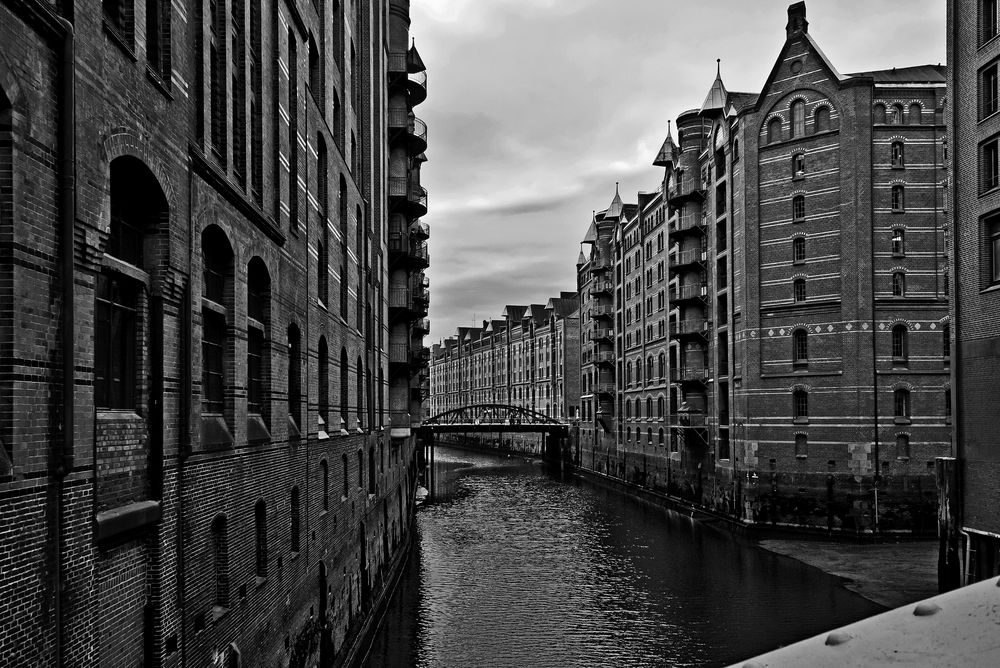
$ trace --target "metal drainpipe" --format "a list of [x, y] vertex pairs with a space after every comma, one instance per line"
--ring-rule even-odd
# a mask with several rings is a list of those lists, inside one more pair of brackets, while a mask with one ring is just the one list
[[55, 643], [55, 666], [63, 666], [62, 559], [63, 555], [62, 536], [64, 479], [72, 471], [74, 464], [73, 454], [75, 423], [75, 301], [74, 278], [74, 233], [76, 213], [75, 98], [75, 56], [74, 27], [67, 19], [56, 16], [54, 20], [62, 34], [59, 95], [61, 111], [59, 122], [59, 131], [62, 157], [60, 163], [60, 212], [62, 271], [63, 276], [62, 293], [63, 315], [62, 327], [63, 357], [63, 388], [62, 443], [55, 471], [54, 537], [56, 556], [53, 570]]
[[[881, 476], [880, 468], [879, 411], [877, 352], [877, 323], [875, 274], [875, 234], [874, 205], [869, 192], [870, 270], [870, 285], [872, 337], [871, 352], [872, 356], [873, 390], [873, 410], [874, 432], [873, 437], [874, 473], [874, 534], [877, 539], [879, 528], [878, 488]], [[875, 153], [873, 138], [874, 132], [874, 125], [870, 124], [869, 144], [870, 148], [869, 174], [874, 169]]]

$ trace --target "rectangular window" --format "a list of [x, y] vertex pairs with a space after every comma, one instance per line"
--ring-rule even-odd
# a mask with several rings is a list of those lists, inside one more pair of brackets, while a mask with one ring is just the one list
[[226, 324], [223, 316], [208, 310], [203, 310], [202, 365], [202, 410], [206, 413], [222, 413], [224, 409], [224, 351], [226, 331]]
[[993, 215], [985, 220], [984, 224], [987, 246], [988, 261], [985, 265], [989, 267], [988, 284], [996, 284], [1000, 283], [1000, 215]]
[[892, 246], [892, 256], [901, 257], [905, 255], [905, 231], [901, 229], [893, 229], [891, 240]]
[[897, 272], [892, 274], [892, 296], [901, 297], [905, 296], [905, 276], [902, 272]]
[[982, 70], [980, 74], [980, 85], [979, 89], [980, 109], [980, 119], [985, 118], [997, 112], [998, 108], [998, 64], [994, 62]]
[[997, 36], [998, 32], [998, 0], [982, 0], [981, 4], [980, 23], [981, 44]]
[[105, 273], [98, 275], [96, 311], [96, 330], [103, 333], [95, 347], [95, 404], [100, 407], [119, 409], [134, 409], [136, 338], [136, 317], [138, 294], [135, 284], [119, 276]]
[[154, 72], [165, 82], [169, 80], [170, 75], [169, 58], [169, 12], [164, 12], [164, 5], [169, 7], [170, 3], [163, 0], [146, 0], [146, 48], [147, 62]]
[[226, 156], [226, 103], [227, 99], [226, 56], [226, 40], [225, 1], [209, 0], [210, 19], [209, 45], [210, 61], [209, 84], [210, 88], [211, 148], [214, 156], [220, 163], [225, 164]]
[[995, 138], [981, 145], [980, 152], [980, 194], [984, 193], [996, 188], [1000, 183], [1000, 162], [997, 161], [1000, 156], [1000, 151], [998, 151], [998, 139]]
[[102, 0], [103, 12], [105, 23], [121, 40], [125, 41], [130, 48], [132, 47], [133, 7], [131, 1], [121, 0]]
[[264, 386], [263, 371], [264, 335], [262, 329], [252, 325], [248, 330], [247, 394], [248, 398], [248, 413], [263, 414]]
[[807, 435], [803, 434], [795, 434], [795, 454], [797, 458], [806, 458], [808, 455], [808, 444]]

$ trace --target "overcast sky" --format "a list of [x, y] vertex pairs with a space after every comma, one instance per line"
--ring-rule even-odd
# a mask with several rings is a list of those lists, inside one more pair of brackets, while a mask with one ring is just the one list
[[[667, 123], [684, 110], [700, 106], [714, 78], [717, 58], [721, 58], [723, 81], [729, 91], [759, 92], [784, 42], [788, 0], [411, 0], [412, 34], [428, 70], [428, 100], [415, 110], [428, 124], [428, 159], [420, 176], [429, 193], [430, 254], [432, 343], [454, 334], [456, 328], [499, 316], [506, 304], [542, 303], [562, 291], [573, 291], [579, 247], [594, 211], [608, 207], [618, 180], [624, 202], [636, 202], [636, 192], [656, 190], [663, 169], [650, 165], [667, 132]], [[942, 62], [945, 58], [945, 2], [941, 0], [812, 0], [806, 4], [810, 33], [841, 73]]]

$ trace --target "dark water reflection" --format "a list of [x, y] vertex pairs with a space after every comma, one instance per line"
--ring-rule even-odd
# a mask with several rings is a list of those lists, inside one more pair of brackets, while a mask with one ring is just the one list
[[881, 611], [880, 607], [842, 588], [838, 581], [800, 563], [745, 544], [675, 514], [669, 514], [591, 484], [559, 481], [545, 474], [537, 462], [440, 448], [437, 453], [438, 501], [418, 511], [418, 534], [411, 562], [374, 647], [367, 666], [698, 666], [730, 663]]

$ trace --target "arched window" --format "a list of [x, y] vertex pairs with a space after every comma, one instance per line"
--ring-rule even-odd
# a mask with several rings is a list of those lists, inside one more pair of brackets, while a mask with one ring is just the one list
[[805, 155], [802, 153], [797, 153], [792, 157], [791, 168], [793, 179], [802, 179], [805, 175]]
[[269, 423], [270, 410], [267, 381], [270, 377], [270, 357], [267, 353], [270, 328], [270, 279], [268, 271], [262, 259], [255, 256], [248, 265], [247, 277], [247, 407], [248, 413], [260, 416], [265, 424]]
[[343, 484], [342, 497], [342, 501], [347, 499], [350, 493], [349, 472], [349, 465], [348, 456], [346, 453], [342, 455], [342, 480]]
[[210, 225], [202, 234], [203, 285], [202, 290], [202, 414], [224, 415], [228, 407], [226, 401], [226, 382], [233, 359], [232, 342], [228, 332], [233, 285], [233, 252], [227, 238], [220, 228]]
[[793, 419], [798, 420], [805, 420], [809, 418], [808, 403], [808, 393], [804, 390], [795, 390], [793, 393]]
[[658, 358], [658, 375], [661, 380], [665, 378], [666, 365], [665, 362], [665, 353], [661, 352]]
[[909, 436], [905, 434], [898, 434], [896, 437], [896, 458], [906, 460], [910, 458], [910, 443]]
[[328, 345], [325, 336], [321, 336], [318, 343], [317, 352], [318, 361], [317, 384], [317, 426], [323, 437], [333, 429], [330, 425], [329, 412], [330, 397], [329, 390], [330, 381], [329, 376], [329, 358]]
[[891, 192], [891, 204], [893, 212], [899, 212], [904, 210], [905, 206], [905, 200], [904, 198], [905, 194], [903, 185], [892, 185]]
[[296, 427], [300, 426], [301, 413], [300, 346], [300, 337], [298, 328], [294, 323], [289, 325], [287, 333], [288, 351], [288, 371], [287, 375], [288, 413]]
[[370, 446], [368, 453], [368, 462], [369, 466], [368, 477], [368, 494], [375, 494], [377, 486], [377, 476], [376, 453], [374, 446]]
[[254, 510], [255, 526], [255, 544], [256, 566], [256, 576], [260, 578], [267, 577], [268, 564], [267, 549], [267, 529], [266, 506], [265, 500], [261, 499], [256, 502]]
[[648, 397], [646, 400], [646, 414], [647, 418], [653, 417], [653, 407], [652, 398]]
[[324, 109], [322, 87], [323, 77], [321, 63], [321, 58], [313, 35], [310, 33], [308, 37], [309, 73], [309, 83], [311, 95], [322, 112]]
[[291, 552], [296, 553], [300, 551], [300, 536], [301, 532], [300, 519], [300, 501], [299, 488], [295, 486], [291, 489], [290, 498], [290, 527], [291, 531], [290, 540], [290, 548]]
[[341, 428], [346, 430], [349, 413], [349, 404], [348, 400], [349, 392], [349, 374], [348, 359], [346, 349], [342, 347], [340, 358], [340, 412]]
[[[114, 159], [110, 166], [110, 231], [105, 251], [106, 263], [96, 280], [95, 328], [101, 335], [95, 337], [94, 360], [94, 402], [99, 407], [135, 410], [140, 397], [139, 386], [142, 363], [149, 358], [141, 335], [149, 282], [146, 265], [157, 260], [150, 257], [152, 234], [157, 225], [168, 217], [166, 200], [156, 179], [144, 164], [131, 156]], [[12, 157], [11, 123], [12, 111], [4, 95], [0, 94], [0, 216], [5, 220], [11, 211], [13, 183], [11, 167]]]
[[627, 427], [626, 430], [626, 442], [631, 442], [632, 438], [631, 427]]
[[891, 145], [891, 166], [895, 168], [900, 168], [905, 165], [904, 158], [904, 145], [902, 141], [894, 141]]
[[873, 124], [886, 124], [886, 106], [878, 102], [873, 109]]
[[814, 132], [822, 132], [831, 129], [830, 107], [824, 106], [820, 106], [815, 109], [814, 114]]
[[803, 100], [795, 100], [791, 105], [791, 118], [790, 137], [801, 137], [805, 135], [805, 104]]
[[892, 328], [892, 357], [894, 362], [901, 363], [906, 363], [908, 356], [908, 331], [906, 325], [898, 324]]
[[317, 295], [320, 302], [325, 305], [329, 304], [329, 281], [330, 265], [329, 261], [328, 198], [328, 160], [326, 144], [321, 133], [317, 137], [318, 152], [317, 165], [317, 192], [319, 224], [320, 232], [317, 244]]
[[215, 589], [214, 596], [214, 605], [218, 608], [229, 608], [229, 574], [228, 551], [228, 523], [225, 515], [219, 514], [213, 520], [211, 526], [211, 543], [213, 559], [213, 569]]
[[642, 408], [640, 399], [636, 398], [634, 401], [634, 413], [636, 418], [638, 419], [642, 417]]
[[808, 364], [808, 341], [806, 329], [797, 329], [793, 332], [792, 339], [793, 347], [792, 356], [794, 364]]
[[806, 299], [806, 282], [804, 278], [798, 278], [793, 281], [793, 302], [804, 302]]
[[894, 272], [892, 275], [892, 295], [896, 297], [904, 297], [906, 292], [905, 279], [905, 274], [901, 272]]
[[916, 103], [912, 103], [909, 107], [907, 117], [907, 123], [910, 125], [920, 125], [922, 122], [922, 108], [920, 104]]
[[889, 110], [889, 119], [888, 117], [889, 124], [894, 125], [902, 124], [904, 119], [903, 114], [903, 108], [901, 104], [894, 104]]
[[804, 195], [795, 195], [792, 199], [792, 218], [793, 222], [801, 222], [805, 220], [805, 199]]
[[322, 502], [322, 507], [323, 511], [329, 511], [329, 467], [326, 459], [320, 460], [320, 467]]
[[634, 363], [635, 365], [635, 376], [636, 384], [641, 384], [643, 379], [642, 374], [642, 364], [641, 359], [637, 358]]
[[658, 445], [662, 448], [665, 444], [665, 433], [663, 428], [658, 428]]
[[793, 260], [793, 264], [800, 264], [805, 262], [806, 256], [806, 242], [805, 237], [796, 237], [792, 240]]
[[364, 489], [364, 476], [365, 470], [364, 453], [362, 449], [358, 449], [356, 455], [358, 470], [358, 478], [357, 482], [359, 489]]
[[894, 414], [896, 418], [905, 419], [909, 419], [910, 415], [910, 392], [906, 389], [898, 389], [894, 391]]
[[631, 406], [631, 402], [627, 400], [626, 400], [624, 405], [625, 411], [625, 417], [627, 418], [631, 418], [632, 414]]
[[359, 356], [356, 360], [356, 399], [357, 425], [359, 429], [365, 428], [364, 411], [365, 387], [364, 380], [364, 372], [362, 360]]
[[651, 355], [647, 358], [646, 371], [646, 376], [647, 380], [652, 380], [654, 377], [654, 360]]
[[780, 117], [775, 117], [769, 121], [767, 128], [767, 140], [768, 144], [777, 142], [782, 139], [782, 122]]
[[892, 256], [899, 257], [905, 256], [905, 230], [901, 228], [896, 228], [892, 230], [891, 237], [891, 242]]
[[653, 444], [653, 440], [652, 431], [651, 427], [647, 427], [647, 432], [646, 430], [647, 438], [647, 442], [650, 446]]
[[656, 417], [660, 418], [664, 417], [665, 401], [664, 397], [660, 396], [657, 400], [657, 412]]
[[808, 438], [806, 434], [795, 434], [795, 457], [804, 458], [808, 456]]

